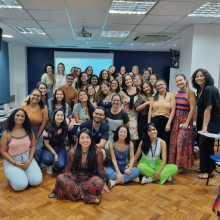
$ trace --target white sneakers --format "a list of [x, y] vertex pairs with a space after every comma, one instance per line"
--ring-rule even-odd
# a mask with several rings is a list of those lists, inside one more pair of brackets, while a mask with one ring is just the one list
[[52, 166], [47, 166], [47, 170], [45, 171], [49, 174], [52, 174], [53, 172], [53, 166], [51, 165]]
[[170, 182], [171, 180], [172, 182], [172, 177], [170, 176], [166, 181]]
[[141, 183], [142, 184], [151, 183], [152, 181], [153, 180], [149, 177], [145, 176], [143, 176]]
[[137, 177], [134, 179], [130, 181], [139, 182], [140, 181], [139, 178], [140, 177]]

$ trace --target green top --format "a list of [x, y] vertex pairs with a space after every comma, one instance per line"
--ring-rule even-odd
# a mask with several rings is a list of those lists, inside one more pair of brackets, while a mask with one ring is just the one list
[[[87, 118], [82, 109], [81, 104], [82, 103], [78, 103], [74, 105], [73, 112], [74, 113], [79, 115], [79, 118], [80, 120], [90, 120], [90, 116], [88, 116], [88, 119]], [[95, 103], [90, 103], [93, 105], [94, 109], [97, 107]]]
[[53, 86], [54, 80], [54, 76], [55, 75], [51, 74], [52, 78], [51, 80], [49, 79], [46, 73], [44, 73], [41, 78], [41, 82], [43, 82], [48, 86], [46, 87], [50, 87]]

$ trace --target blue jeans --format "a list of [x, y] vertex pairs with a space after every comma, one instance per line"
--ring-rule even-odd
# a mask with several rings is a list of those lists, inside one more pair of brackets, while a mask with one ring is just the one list
[[53, 98], [53, 86], [49, 87], [47, 87], [47, 98], [48, 100], [52, 98]]
[[[126, 168], [126, 165], [119, 165], [118, 163], [118, 167], [120, 171], [124, 178], [122, 184], [123, 184], [132, 180], [139, 176], [140, 174], [139, 170], [135, 167], [133, 167], [130, 174], [129, 175], [124, 173]], [[115, 170], [113, 165], [109, 165], [106, 170], [105, 172], [105, 176], [110, 180], [116, 180], [117, 178], [117, 174]]]
[[[25, 189], [28, 185], [29, 184], [32, 186], [36, 186], [40, 184], [42, 182], [43, 178], [42, 173], [38, 165], [35, 160], [33, 158], [28, 168], [24, 170], [22, 168], [15, 166], [6, 160], [4, 160], [4, 172], [11, 185], [13, 189], [17, 191], [21, 191]], [[29, 158], [29, 153], [25, 154], [12, 156], [13, 159], [17, 162], [26, 162]]]
[[[42, 161], [42, 157], [41, 157], [43, 146], [43, 132], [39, 138], [38, 142], [36, 146], [34, 157], [37, 163], [40, 165]], [[36, 126], [32, 126], [32, 129], [34, 133], [35, 136], [35, 138], [39, 130], [40, 126], [40, 125]]]
[[[67, 152], [65, 147], [62, 148], [56, 147], [54, 149], [58, 156], [58, 161], [55, 162], [55, 168], [57, 168], [59, 170], [63, 170], [65, 168], [67, 159]], [[44, 146], [42, 153], [42, 160], [43, 164], [48, 165], [46, 166], [51, 166], [54, 162], [54, 155], [45, 147]]]

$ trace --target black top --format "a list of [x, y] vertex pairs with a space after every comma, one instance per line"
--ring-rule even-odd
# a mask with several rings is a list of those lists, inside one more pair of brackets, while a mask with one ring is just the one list
[[211, 114], [210, 119], [212, 121], [220, 120], [220, 101], [219, 90], [214, 86], [206, 85], [208, 86], [205, 86], [200, 97], [197, 97], [198, 115], [203, 117], [205, 109], [210, 105], [212, 106]]
[[65, 147], [64, 140], [62, 136], [62, 128], [58, 127], [57, 130], [57, 134], [58, 134], [55, 138], [55, 140], [53, 140], [50, 133], [49, 132], [49, 127], [48, 124], [45, 128], [45, 129], [43, 133], [44, 140], [49, 140], [49, 144], [50, 144], [52, 148], [58, 147], [61, 148]]

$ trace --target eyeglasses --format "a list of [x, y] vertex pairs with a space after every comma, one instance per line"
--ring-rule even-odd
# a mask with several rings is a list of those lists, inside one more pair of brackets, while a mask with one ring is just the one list
[[105, 115], [100, 113], [94, 112], [96, 116], [102, 116], [103, 117]]
[[30, 94], [33, 96], [39, 98], [42, 96], [40, 95], [34, 94]]
[[157, 88], [162, 86], [166, 84], [161, 84], [156, 86]]
[[120, 102], [120, 100], [112, 100], [112, 102]]

